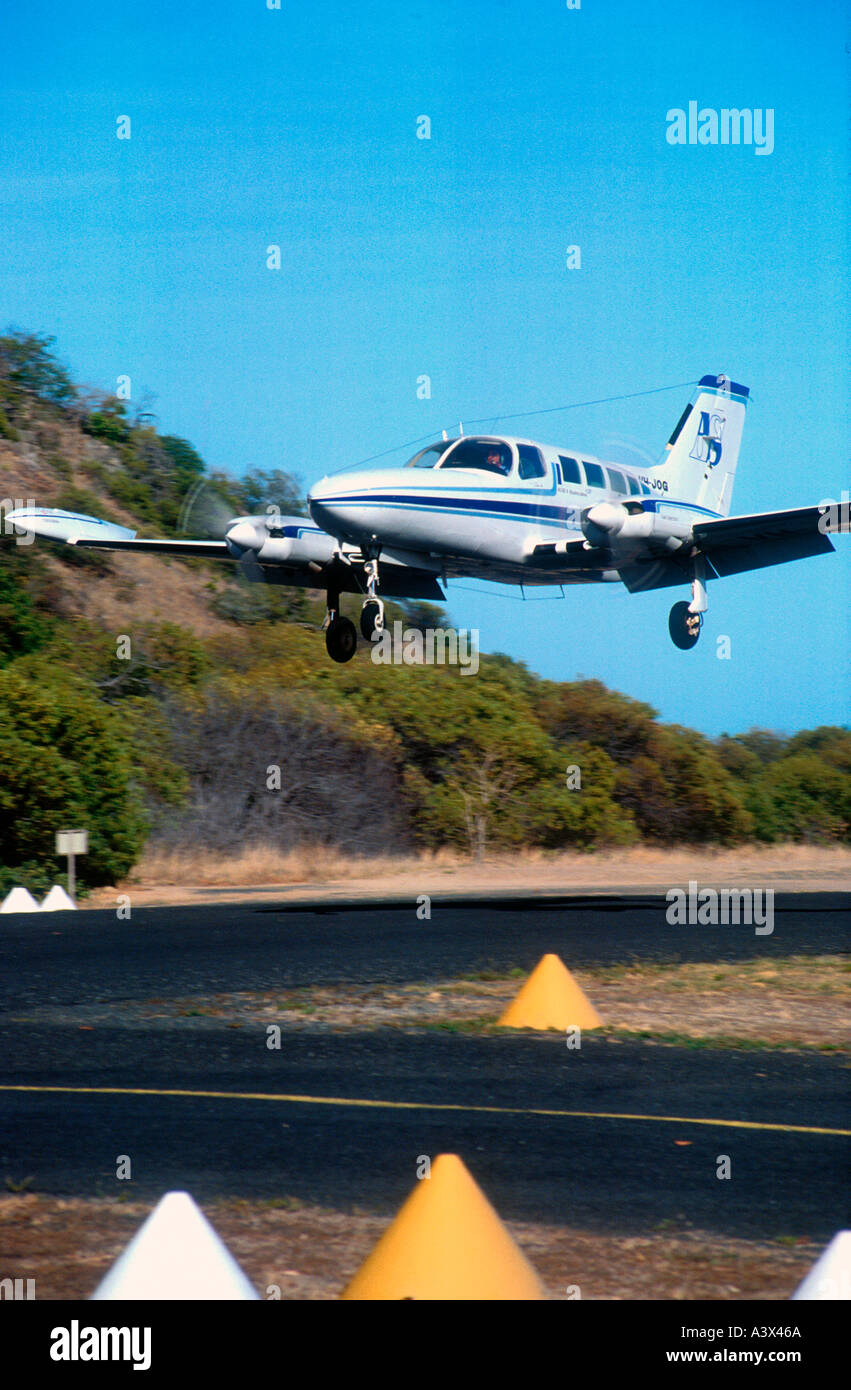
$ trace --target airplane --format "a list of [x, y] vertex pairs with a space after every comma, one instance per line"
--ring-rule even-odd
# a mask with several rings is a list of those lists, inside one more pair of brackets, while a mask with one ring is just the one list
[[504, 435], [447, 435], [419, 450], [403, 467], [339, 473], [315, 483], [307, 497], [310, 518], [283, 515], [273, 506], [265, 514], [230, 518], [219, 540], [139, 538], [128, 528], [64, 510], [27, 507], [8, 512], [6, 521], [21, 531], [91, 549], [139, 551], [241, 561], [248, 580], [326, 590], [328, 607], [324, 627], [327, 652], [336, 663], [351, 660], [358, 645], [356, 626], [340, 611], [341, 594], [358, 594], [362, 600], [360, 631], [365, 641], [376, 640], [384, 630], [384, 599], [445, 600], [445, 581], [464, 576], [522, 587], [620, 582], [631, 593], [689, 585], [692, 598], [673, 604], [668, 628], [674, 644], [684, 651], [696, 645], [708, 606], [707, 584], [711, 580], [833, 551], [825, 505], [735, 516], [729, 512], [750, 389], [722, 374], [702, 377], [656, 465], [643, 468], [605, 462], [583, 450]]

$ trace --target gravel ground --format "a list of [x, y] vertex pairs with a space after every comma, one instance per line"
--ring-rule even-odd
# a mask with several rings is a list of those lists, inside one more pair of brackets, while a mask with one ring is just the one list
[[[821, 1252], [813, 1243], [750, 1242], [699, 1232], [622, 1239], [563, 1227], [507, 1222], [508, 1229], [538, 1273], [550, 1299], [568, 1299], [568, 1288], [578, 1287], [582, 1300], [784, 1300], [797, 1287]], [[336, 1299], [386, 1229], [387, 1221], [360, 1212], [343, 1213], [284, 1201], [280, 1203], [232, 1201], [208, 1204], [204, 1212], [262, 1297], [299, 1301]], [[0, 1196], [0, 1267], [12, 1277], [34, 1278], [36, 1299], [87, 1299], [151, 1210], [148, 1205], [107, 1199], [67, 1200], [24, 1194]]]

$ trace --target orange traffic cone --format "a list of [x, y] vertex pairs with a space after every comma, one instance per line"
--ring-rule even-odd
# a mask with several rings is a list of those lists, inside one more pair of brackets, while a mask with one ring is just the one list
[[556, 1029], [561, 1031], [571, 1027], [590, 1029], [602, 1026], [602, 1021], [593, 1006], [556, 954], [547, 954], [541, 961], [499, 1020], [499, 1026], [543, 1030]]
[[434, 1160], [430, 1177], [423, 1177], [341, 1296], [345, 1300], [540, 1300], [546, 1295], [533, 1269], [458, 1156], [443, 1153]]

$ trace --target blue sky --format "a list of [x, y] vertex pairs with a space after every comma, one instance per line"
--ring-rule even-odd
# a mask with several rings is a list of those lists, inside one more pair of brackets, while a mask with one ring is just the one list
[[[68, 10], [37, 2], [0, 17], [4, 80], [0, 101], [0, 322], [53, 334], [76, 379], [107, 391], [129, 373], [135, 399], [153, 391], [161, 430], [190, 438], [212, 468], [284, 467], [309, 482], [386, 449], [464, 422], [667, 386], [723, 371], [753, 390], [732, 509], [737, 512], [816, 503], [849, 487], [849, 423], [848, 67], [845, 5], [742, 0], [729, 12], [670, 0], [583, 0], [578, 11], [557, 0], [416, 0], [403, 4], [321, 0], [269, 10], [263, 0], [81, 2]], [[678, 591], [632, 596], [612, 585], [527, 604], [468, 582], [450, 587], [449, 611], [457, 625], [478, 627], [483, 650], [505, 650], [548, 678], [591, 676], [652, 704], [667, 718], [713, 733], [759, 725], [784, 730], [849, 720], [851, 542], [839, 536], [839, 554], [713, 583], [702, 642], [685, 654], [669, 644], [666, 614]], [[658, 455], [689, 394], [682, 389], [502, 426], [623, 461]], [[773, 109], [775, 150], [767, 156], [748, 146], [670, 146], [665, 113], [688, 104]], [[281, 270], [266, 269], [266, 246], [281, 246]], [[566, 248], [581, 246], [582, 269], [566, 269]], [[431, 377], [431, 400], [416, 398], [420, 374]], [[116, 120], [131, 117], [131, 139], [116, 139]], [[418, 116], [431, 118], [431, 139], [417, 139]], [[730, 637], [730, 660], [716, 658], [720, 635]]]

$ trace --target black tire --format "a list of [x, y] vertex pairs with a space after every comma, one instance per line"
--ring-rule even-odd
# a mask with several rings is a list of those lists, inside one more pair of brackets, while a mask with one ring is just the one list
[[698, 640], [702, 623], [702, 615], [689, 613], [689, 603], [682, 601], [677, 603], [672, 607], [669, 617], [669, 630], [672, 641], [680, 650], [688, 650], [695, 646]]
[[367, 600], [362, 609], [360, 619], [360, 631], [365, 641], [373, 641], [375, 632], [383, 630], [383, 617], [381, 608], [378, 602], [374, 600]]
[[344, 663], [352, 659], [357, 649], [357, 632], [353, 623], [346, 617], [338, 616], [331, 622], [326, 630], [326, 648], [329, 655], [335, 662]]

